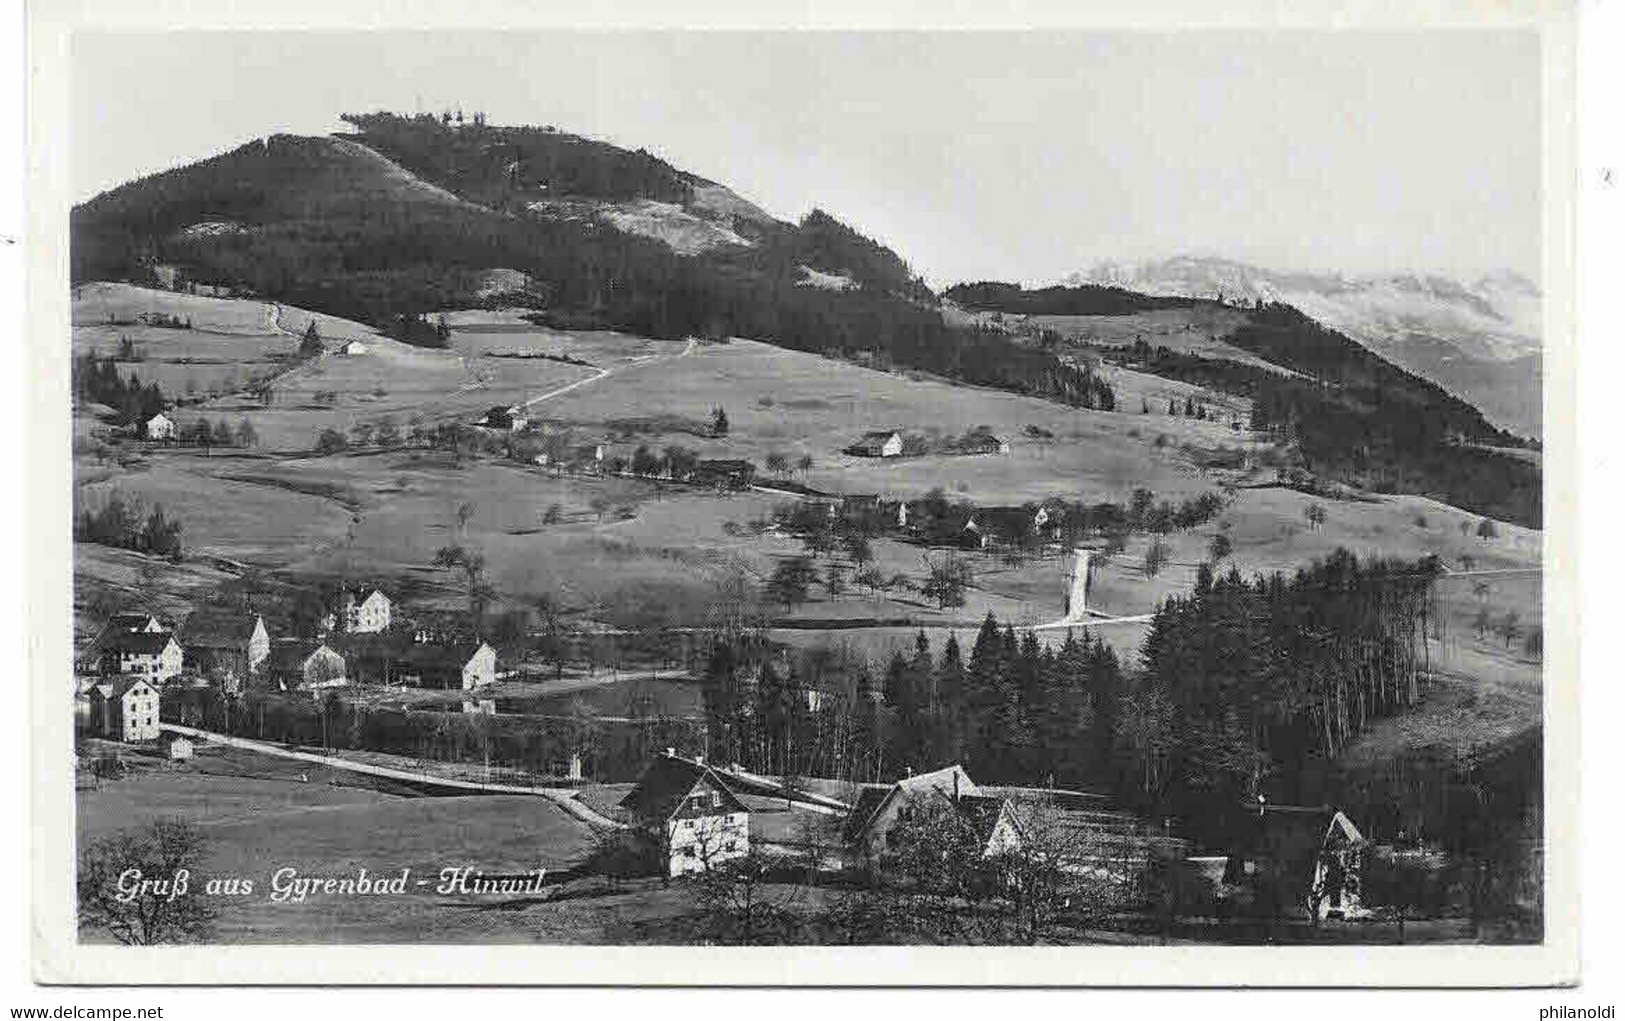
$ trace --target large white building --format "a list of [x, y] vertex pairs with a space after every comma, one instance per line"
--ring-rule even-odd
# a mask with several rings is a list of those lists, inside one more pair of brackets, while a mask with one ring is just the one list
[[157, 687], [161, 687], [165, 681], [182, 673], [183, 650], [170, 632], [135, 631], [110, 634], [101, 645], [100, 658], [100, 672], [105, 675], [131, 675], [145, 678]]
[[746, 855], [749, 849], [749, 816], [745, 805], [730, 791], [718, 774], [701, 761], [682, 758], [669, 749], [651, 762], [636, 786], [620, 804], [631, 815], [636, 825], [655, 840], [665, 872], [672, 877], [701, 872]]
[[342, 597], [341, 618], [345, 631], [352, 633], [375, 633], [388, 629], [392, 618], [392, 603], [379, 589], [354, 589], [346, 589]]
[[95, 686], [90, 693], [90, 718], [92, 725], [102, 736], [126, 742], [156, 741], [160, 734], [160, 696], [158, 687], [143, 677], [126, 675]]
[[164, 414], [158, 413], [148, 420], [143, 427], [148, 440], [163, 441], [169, 441], [174, 439], [176, 430], [175, 423]]

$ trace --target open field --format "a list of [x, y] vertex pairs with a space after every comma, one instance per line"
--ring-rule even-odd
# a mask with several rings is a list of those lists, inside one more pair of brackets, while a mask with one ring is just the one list
[[[796, 479], [824, 491], [918, 496], [940, 485], [951, 495], [986, 503], [1016, 503], [1053, 496], [1094, 500], [1123, 499], [1138, 484], [1170, 496], [1194, 494], [1202, 488], [1177, 450], [1154, 449], [1142, 416], [1076, 409], [1034, 398], [867, 369], [840, 361], [736, 339], [726, 344], [702, 346], [689, 358], [626, 370], [594, 386], [549, 402], [545, 416], [581, 424], [631, 419], [707, 421], [713, 407], [725, 407], [731, 428], [727, 438], [711, 439], [654, 430], [636, 439], [657, 448], [672, 441], [695, 447], [702, 457], [744, 457], [762, 465], [768, 453], [813, 457], [813, 467]], [[933, 456], [887, 459], [850, 457], [841, 452], [865, 430], [894, 429], [928, 435], [957, 436], [978, 425], [986, 425], [1012, 446], [1009, 455]], [[1237, 444], [1226, 423], [1188, 424], [1210, 443]], [[1054, 440], [1029, 440], [1023, 433], [1028, 424], [1053, 433]]]
[[[482, 910], [510, 898], [435, 894], [433, 888], [440, 869], [470, 866], [489, 873], [516, 873], [539, 868], [558, 870], [576, 862], [591, 844], [590, 830], [547, 799], [529, 797], [397, 798], [362, 789], [330, 786], [319, 767], [302, 766], [296, 771], [269, 758], [204, 748], [190, 765], [164, 764], [79, 792], [78, 825], [81, 841], [175, 815], [197, 822], [210, 848], [198, 881], [234, 876], [254, 881], [254, 895], [215, 898], [220, 912], [217, 939], [222, 942], [342, 943], [348, 941], [529, 941], [526, 927], [513, 927], [511, 912]], [[271, 876], [283, 867], [307, 876], [353, 876], [363, 867], [373, 877], [412, 870], [407, 897], [317, 897], [302, 903], [270, 901]]]

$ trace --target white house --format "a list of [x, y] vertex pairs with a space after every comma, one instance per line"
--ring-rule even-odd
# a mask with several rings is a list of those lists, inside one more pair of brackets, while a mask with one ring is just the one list
[[174, 422], [164, 414], [157, 413], [145, 423], [145, 435], [149, 440], [160, 441], [172, 441], [175, 437], [176, 428]]
[[291, 639], [274, 641], [264, 664], [264, 672], [267, 678], [282, 690], [312, 690], [346, 685], [347, 681], [347, 666], [343, 657], [323, 643]]
[[489, 644], [479, 641], [453, 641], [446, 643], [435, 642], [416, 644], [403, 655], [396, 675], [402, 683], [416, 687], [469, 690], [494, 683], [496, 670], [496, 652]]
[[905, 779], [889, 787], [875, 786], [863, 789], [844, 826], [843, 837], [858, 859], [871, 861], [900, 848], [895, 827], [939, 806], [956, 814], [986, 859], [1019, 849], [1023, 839], [1022, 826], [1013, 802], [1005, 795], [980, 791], [958, 765]]
[[893, 458], [903, 453], [903, 439], [900, 431], [890, 431], [875, 431], [866, 433], [856, 442], [847, 448], [846, 452], [855, 456]]
[[167, 680], [182, 673], [183, 649], [169, 632], [119, 632], [108, 636], [101, 648], [101, 673], [105, 675], [131, 675], [146, 678], [155, 686], [161, 686]]
[[258, 670], [270, 653], [270, 640], [262, 617], [257, 614], [223, 614], [201, 609], [188, 618], [180, 636], [187, 666], [194, 672], [225, 684], [230, 689], [236, 688]]
[[342, 347], [342, 354], [349, 356], [362, 355], [367, 352], [367, 348], [365, 344], [355, 340], [351, 340]]
[[631, 815], [636, 825], [656, 842], [667, 874], [673, 877], [705, 870], [749, 853], [749, 815], [744, 803], [730, 791], [719, 775], [701, 761], [682, 758], [669, 749], [650, 763], [635, 787], [619, 804]]
[[342, 599], [342, 618], [345, 630], [351, 633], [375, 633], [388, 629], [392, 618], [392, 603], [379, 589], [345, 589]]
[[155, 741], [160, 735], [159, 717], [159, 688], [144, 677], [124, 676], [94, 687], [90, 694], [90, 716], [92, 724], [105, 737], [126, 742]]

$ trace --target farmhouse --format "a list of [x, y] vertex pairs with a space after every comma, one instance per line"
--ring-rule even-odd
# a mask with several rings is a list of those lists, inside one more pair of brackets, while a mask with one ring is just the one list
[[104, 626], [78, 656], [76, 663], [81, 671], [99, 673], [103, 650], [111, 637], [120, 634], [141, 632], [156, 633], [173, 631], [171, 623], [152, 614], [139, 612], [120, 612], [112, 615]]
[[346, 663], [343, 657], [323, 643], [296, 639], [279, 639], [272, 642], [269, 653], [264, 662], [265, 677], [282, 690], [311, 690], [344, 685], [347, 681]]
[[481, 420], [476, 424], [488, 429], [504, 431], [516, 431], [523, 428], [527, 420], [518, 416], [515, 408], [495, 406], [489, 409]]
[[109, 635], [101, 648], [101, 673], [105, 675], [133, 675], [147, 678], [155, 685], [160, 686], [167, 680], [181, 673], [183, 662], [183, 649], [169, 632], [122, 632]]
[[228, 614], [197, 611], [188, 618], [180, 636], [187, 666], [205, 677], [223, 682], [230, 688], [237, 689], [257, 670], [270, 653], [270, 640], [262, 617], [257, 614]]
[[749, 853], [749, 814], [743, 802], [726, 786], [721, 777], [701, 760], [685, 759], [670, 750], [653, 760], [641, 776], [636, 787], [619, 803], [639, 828], [656, 842], [666, 874], [674, 876], [701, 871]]
[[843, 831], [843, 839], [862, 857], [873, 858], [887, 851], [889, 835], [908, 801], [921, 793], [936, 792], [957, 802], [961, 797], [981, 793], [963, 768], [956, 764], [938, 770], [908, 777], [889, 786], [867, 786], [863, 788]]
[[1318, 918], [1345, 917], [1360, 911], [1360, 874], [1366, 840], [1344, 813], [1330, 806], [1260, 805], [1242, 805], [1231, 822], [1230, 851], [1224, 873], [1224, 883], [1259, 912], [1304, 915], [1313, 912]]
[[175, 439], [176, 431], [175, 423], [164, 414], [158, 413], [144, 423], [144, 431], [147, 439], [157, 441], [171, 441]]
[[388, 597], [376, 588], [347, 588], [341, 596], [340, 617], [345, 631], [352, 633], [376, 633], [389, 628], [392, 617], [392, 605]]
[[722, 489], [744, 489], [751, 485], [754, 480], [756, 469], [754, 464], [746, 460], [728, 459], [702, 460], [697, 463], [689, 478], [695, 483], [712, 485]]
[[874, 457], [897, 457], [903, 453], [903, 438], [900, 432], [894, 431], [875, 431], [866, 433], [857, 441], [848, 447], [845, 452], [853, 456]]
[[159, 690], [155, 684], [140, 676], [122, 676], [95, 686], [90, 693], [90, 718], [92, 726], [104, 737], [127, 742], [156, 740], [159, 736]]
[[405, 652], [397, 669], [397, 677], [400, 683], [421, 688], [467, 690], [495, 682], [496, 652], [489, 644], [478, 641], [465, 642], [416, 644]]

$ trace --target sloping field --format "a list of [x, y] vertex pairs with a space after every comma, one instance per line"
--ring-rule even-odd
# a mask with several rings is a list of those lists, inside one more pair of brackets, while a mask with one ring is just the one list
[[343, 536], [350, 514], [343, 502], [313, 487], [295, 488], [255, 480], [264, 477], [262, 458], [222, 455], [187, 454], [148, 462], [144, 467], [80, 486], [80, 500], [93, 507], [116, 491], [126, 500], [139, 499], [149, 507], [161, 503], [167, 516], [182, 523], [182, 541], [189, 552], [211, 553], [237, 560], [257, 561], [272, 567], [284, 563], [289, 552], [309, 543], [332, 541]]
[[[434, 889], [442, 869], [468, 867], [488, 873], [518, 873], [539, 868], [557, 870], [578, 861], [591, 844], [591, 830], [547, 799], [530, 797], [398, 798], [358, 789], [328, 786], [319, 770], [306, 770], [307, 783], [294, 776], [209, 775], [212, 752], [206, 751], [192, 766], [141, 771], [131, 777], [79, 793], [80, 838], [95, 837], [176, 814], [199, 823], [209, 850], [196, 883], [233, 876], [253, 882], [253, 894], [213, 898], [218, 913], [217, 942], [301, 943], [474, 941], [491, 936], [508, 942], [525, 939], [509, 912], [481, 910], [513, 902], [513, 896], [439, 895]], [[301, 901], [273, 902], [273, 874], [281, 868], [309, 877], [397, 876], [410, 869], [405, 896], [315, 895]], [[233, 773], [253, 772], [254, 766], [239, 763]]]
[[[1124, 499], [1132, 488], [1142, 484], [1169, 495], [1191, 495], [1204, 489], [1175, 450], [1154, 450], [1142, 416], [1075, 409], [1043, 400], [867, 369], [844, 362], [736, 339], [726, 344], [700, 347], [691, 357], [629, 368], [597, 384], [547, 402], [545, 416], [576, 422], [669, 417], [704, 422], [718, 405], [726, 409], [731, 428], [727, 438], [706, 441], [688, 434], [652, 432], [637, 439], [656, 447], [675, 441], [698, 449], [701, 457], [745, 457], [761, 465], [770, 452], [782, 452], [793, 461], [806, 454], [815, 466], [798, 479], [826, 491], [918, 496], [938, 486], [955, 495], [985, 503], [1016, 503], [1052, 496], [1095, 500]], [[957, 436], [982, 424], [1010, 443], [1011, 454], [880, 459], [852, 458], [840, 452], [866, 430], [895, 429], [927, 435]], [[1226, 424], [1192, 422], [1187, 426], [1212, 443], [1237, 442]], [[1028, 440], [1023, 433], [1028, 424], [1051, 432], [1054, 440]]]

